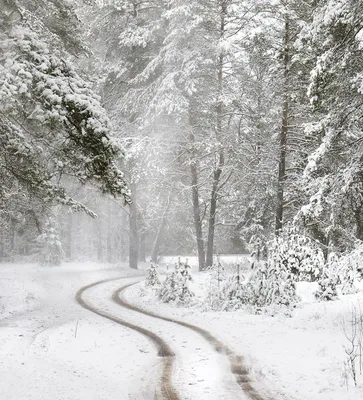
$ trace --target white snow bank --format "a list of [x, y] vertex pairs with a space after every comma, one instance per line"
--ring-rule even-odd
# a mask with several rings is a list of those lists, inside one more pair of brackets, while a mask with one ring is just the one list
[[120, 276], [130, 276], [139, 273], [128, 269], [121, 269], [111, 265], [83, 264], [68, 264], [58, 267], [47, 268], [29, 264], [25, 265], [0, 264], [0, 303], [2, 307], [0, 314], [0, 400], [9, 400], [61, 400], [70, 399], [74, 400], [137, 399], [134, 395], [140, 391], [140, 371], [151, 371], [153, 367], [151, 359], [152, 354], [138, 350], [150, 346], [145, 338], [85, 310], [75, 300], [75, 293], [82, 286], [99, 280]]
[[[363, 305], [363, 292], [354, 295], [344, 296], [339, 300], [332, 302], [317, 303], [314, 296], [317, 284], [301, 283], [298, 286], [298, 293], [303, 300], [294, 311], [291, 319], [280, 314], [273, 317], [265, 315], [249, 315], [242, 311], [228, 312], [203, 312], [198, 308], [183, 308], [161, 303], [147, 291], [142, 290], [145, 296], [140, 296], [140, 284], [128, 290], [127, 295], [128, 300], [146, 309], [156, 310], [160, 314], [189, 322], [210, 331], [240, 354], [247, 356], [256, 379], [268, 387], [274, 399], [305, 400], [361, 400], [363, 396], [363, 376], [359, 375], [359, 386], [355, 388], [346, 363], [347, 357], [344, 349], [349, 343], [344, 333], [343, 324], [348, 328], [353, 306]], [[208, 280], [206, 272], [196, 275], [193, 288], [201, 299], [204, 295], [203, 291], [207, 290]]]

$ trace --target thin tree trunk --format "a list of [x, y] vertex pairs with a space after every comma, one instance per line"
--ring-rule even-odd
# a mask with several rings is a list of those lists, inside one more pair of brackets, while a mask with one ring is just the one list
[[195, 159], [193, 159], [190, 166], [191, 170], [192, 188], [192, 200], [194, 221], [196, 236], [199, 266], [199, 270], [202, 271], [206, 269], [205, 257], [204, 242], [203, 237], [201, 215], [199, 202], [198, 179], [197, 164]]
[[[220, 180], [224, 165], [224, 151], [221, 145], [218, 155], [217, 164], [213, 175], [213, 179], [210, 203], [210, 209], [208, 221], [208, 235], [207, 244], [206, 265], [207, 267], [212, 266], [213, 262], [215, 228], [218, 196], [218, 192]], [[223, 70], [224, 56], [222, 52], [219, 56], [217, 77], [218, 79], [218, 95], [219, 97], [217, 107], [216, 130], [216, 135], [217, 141], [221, 142], [222, 130], [222, 122], [223, 106], [221, 98], [222, 98], [223, 84]], [[220, 37], [223, 38], [225, 33], [225, 19], [227, 12], [227, 2], [222, 0], [220, 18]]]
[[151, 253], [151, 262], [156, 263], [157, 263], [159, 254], [160, 246], [164, 230], [167, 220], [167, 216], [170, 209], [171, 203], [171, 201], [173, 194], [174, 187], [172, 187], [170, 195], [168, 197], [164, 211], [162, 216], [161, 221], [156, 234]]
[[132, 203], [130, 204], [129, 217], [129, 267], [134, 269], [138, 269], [138, 256], [139, 242], [138, 238], [137, 215], [137, 211], [136, 198], [137, 200], [136, 191], [136, 184], [130, 184], [131, 192]]
[[287, 15], [285, 21], [284, 46], [284, 95], [282, 115], [282, 121], [279, 150], [280, 151], [278, 175], [277, 192], [276, 218], [275, 227], [275, 234], [279, 235], [283, 227], [284, 188], [284, 184], [286, 179], [286, 158], [288, 130], [288, 119], [289, 107], [288, 86], [289, 62], [290, 57], [289, 52], [289, 18]]
[[142, 230], [142, 231], [139, 235], [139, 249], [138, 260], [141, 262], [145, 262], [146, 260], [146, 234], [144, 230]]
[[199, 271], [203, 271], [206, 267], [205, 258], [205, 253], [203, 236], [201, 216], [200, 206], [199, 201], [198, 178], [197, 156], [196, 156], [194, 147], [195, 137], [193, 131], [194, 125], [192, 120], [191, 111], [189, 113], [189, 122], [191, 131], [190, 136], [190, 142], [193, 147], [191, 154], [190, 170], [191, 174], [192, 203], [193, 211], [194, 222], [196, 237], [198, 257], [198, 261]]

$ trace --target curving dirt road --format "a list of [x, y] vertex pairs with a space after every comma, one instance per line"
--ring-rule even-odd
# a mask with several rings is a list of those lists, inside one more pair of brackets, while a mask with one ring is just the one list
[[197, 326], [176, 319], [165, 317], [138, 307], [132, 304], [128, 303], [122, 293], [129, 287], [136, 283], [132, 283], [121, 287], [113, 293], [112, 298], [115, 302], [121, 306], [148, 316], [180, 325], [194, 331], [203, 337], [218, 353], [225, 354], [229, 359], [231, 371], [235, 376], [237, 382], [242, 389], [245, 395], [251, 400], [271, 400], [261, 395], [253, 383], [243, 357], [234, 353], [229, 347], [216, 338], [208, 331]]
[[[187, 329], [196, 333], [200, 336], [218, 353], [227, 357], [231, 371], [237, 381], [235, 396], [226, 387], [224, 392], [229, 399], [235, 399], [241, 396], [250, 400], [272, 400], [266, 396], [261, 394], [257, 389], [251, 377], [243, 357], [236, 354], [226, 345], [206, 330], [186, 322], [162, 316], [129, 303], [125, 298], [123, 294], [126, 289], [138, 282], [134, 282], [120, 287], [112, 293], [112, 300], [119, 306], [133, 311], [138, 315], [143, 314], [150, 317], [180, 325]], [[132, 329], [148, 338], [155, 346], [162, 363], [160, 383], [156, 391], [154, 399], [161, 400], [180, 400], [182, 397], [175, 388], [172, 382], [175, 378], [175, 353], [171, 347], [164, 341], [162, 337], [149, 330], [139, 326], [145, 322], [136, 321], [137, 325], [130, 322], [128, 320], [119, 318], [93, 305], [85, 299], [83, 295], [87, 290], [106, 283], [123, 278], [113, 278], [95, 282], [85, 286], [78, 290], [76, 294], [76, 300], [81, 306], [94, 313], [118, 324]], [[208, 345], [204, 351], [208, 354]], [[195, 395], [191, 399], [196, 400]], [[238, 391], [238, 384], [240, 388]]]
[[[175, 389], [171, 381], [173, 366], [175, 357], [174, 353], [170, 347], [162, 338], [151, 331], [109, 314], [101, 310], [89, 303], [83, 298], [83, 294], [89, 289], [102, 284], [112, 281], [117, 280], [122, 278], [113, 278], [94, 282], [79, 289], [76, 294], [76, 299], [79, 304], [86, 309], [98, 315], [114, 322], [118, 324], [134, 330], [148, 338], [156, 347], [158, 351], [158, 356], [162, 358], [162, 366], [160, 390], [157, 390], [155, 397], [156, 400], [180, 400], [180, 396]], [[121, 291], [130, 286], [129, 284], [120, 288]]]

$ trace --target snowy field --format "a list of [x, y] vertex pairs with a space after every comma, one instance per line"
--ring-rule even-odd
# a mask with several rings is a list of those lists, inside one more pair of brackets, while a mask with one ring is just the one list
[[[123, 268], [92, 264], [73, 264], [52, 268], [41, 268], [35, 265], [0, 265], [0, 375], [0, 400], [103, 400], [152, 399], [152, 388], [149, 383], [158, 363], [153, 344], [135, 332], [106, 320], [80, 307], [75, 300], [75, 294], [80, 287], [98, 280], [123, 276], [122, 284], [136, 282], [139, 278], [127, 278], [143, 273]], [[208, 330], [240, 354], [246, 356], [253, 376], [262, 390], [270, 393], [270, 400], [361, 400], [363, 396], [363, 377], [358, 375], [359, 385], [356, 389], [347, 371], [345, 347], [350, 347], [343, 329], [344, 320], [348, 330], [352, 307], [363, 303], [363, 293], [343, 297], [341, 300], [327, 303], [316, 303], [313, 296], [314, 284], [300, 284], [298, 289], [303, 301], [294, 311], [291, 318], [278, 314], [273, 317], [265, 315], [250, 315], [241, 311], [227, 312], [206, 312], [197, 307], [184, 308], [161, 304], [148, 294], [140, 297], [140, 284], [127, 289], [127, 299], [157, 313], [187, 321]], [[146, 328], [154, 330], [184, 353], [188, 352], [190, 362], [185, 357], [182, 367], [178, 369], [175, 378], [184, 400], [206, 400], [223, 399], [219, 388], [213, 386], [213, 380], [222, 379], [232, 387], [234, 383], [218, 367], [211, 371], [205, 361], [223, 366], [223, 362], [210, 354], [210, 349], [197, 338], [170, 323], [153, 322], [151, 318]], [[110, 293], [119, 286], [121, 281], [114, 281], [101, 288], [90, 291], [86, 298], [112, 314], [120, 311], [109, 302]], [[202, 273], [194, 276], [193, 289], [201, 297], [207, 285], [208, 274]], [[204, 367], [207, 372], [200, 383], [198, 377]], [[132, 317], [135, 323], [143, 324], [142, 318]]]

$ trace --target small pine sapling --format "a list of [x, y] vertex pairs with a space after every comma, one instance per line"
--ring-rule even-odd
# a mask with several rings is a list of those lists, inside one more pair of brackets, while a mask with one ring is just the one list
[[320, 301], [332, 301], [337, 299], [338, 297], [337, 286], [337, 277], [326, 269], [323, 274], [321, 278], [318, 281], [319, 288], [315, 294], [316, 299]]
[[145, 285], [151, 287], [159, 286], [160, 284], [160, 279], [159, 274], [157, 268], [157, 266], [152, 263], [151, 262], [150, 268], [146, 271], [148, 271], [148, 273], [145, 280]]
[[208, 293], [207, 297], [209, 306], [213, 310], [221, 310], [222, 306], [225, 301], [225, 294], [223, 290], [225, 283], [226, 278], [224, 266], [221, 263], [219, 257], [217, 257], [217, 261], [213, 263], [212, 267], [209, 267], [210, 275], [210, 281]]
[[158, 297], [162, 302], [167, 303], [173, 302], [177, 300], [177, 288], [178, 286], [176, 276], [177, 278], [177, 274], [174, 270], [173, 272], [167, 275], [159, 290], [158, 291]]
[[296, 276], [291, 272], [289, 263], [284, 258], [280, 251], [280, 238], [276, 238], [271, 244], [268, 261], [259, 263], [258, 268], [251, 276], [247, 284], [249, 288], [250, 296], [249, 303], [254, 306], [259, 307], [263, 307], [273, 305], [281, 305], [289, 307], [294, 305], [298, 300], [296, 293], [296, 286], [295, 282]]
[[168, 275], [158, 291], [158, 296], [160, 300], [167, 303], [171, 302], [175, 302], [183, 304], [186, 304], [194, 295], [189, 286], [189, 283], [192, 279], [190, 272], [191, 268], [187, 261], [183, 264], [180, 260], [175, 264], [174, 271]]
[[239, 309], [244, 305], [249, 304], [249, 288], [244, 282], [244, 276], [240, 272], [240, 266], [238, 263], [236, 266], [236, 273], [228, 279], [225, 282], [224, 286], [222, 290], [222, 295], [224, 299], [224, 302], [222, 306], [222, 310], [235, 310]]
[[178, 296], [179, 300], [181, 303], [185, 303], [189, 301], [194, 295], [189, 286], [189, 282], [192, 280], [191, 271], [191, 267], [188, 263], [187, 259], [185, 263], [180, 263], [180, 259], [179, 261], [179, 265], [178, 269], [181, 277], [179, 283], [180, 287]]

